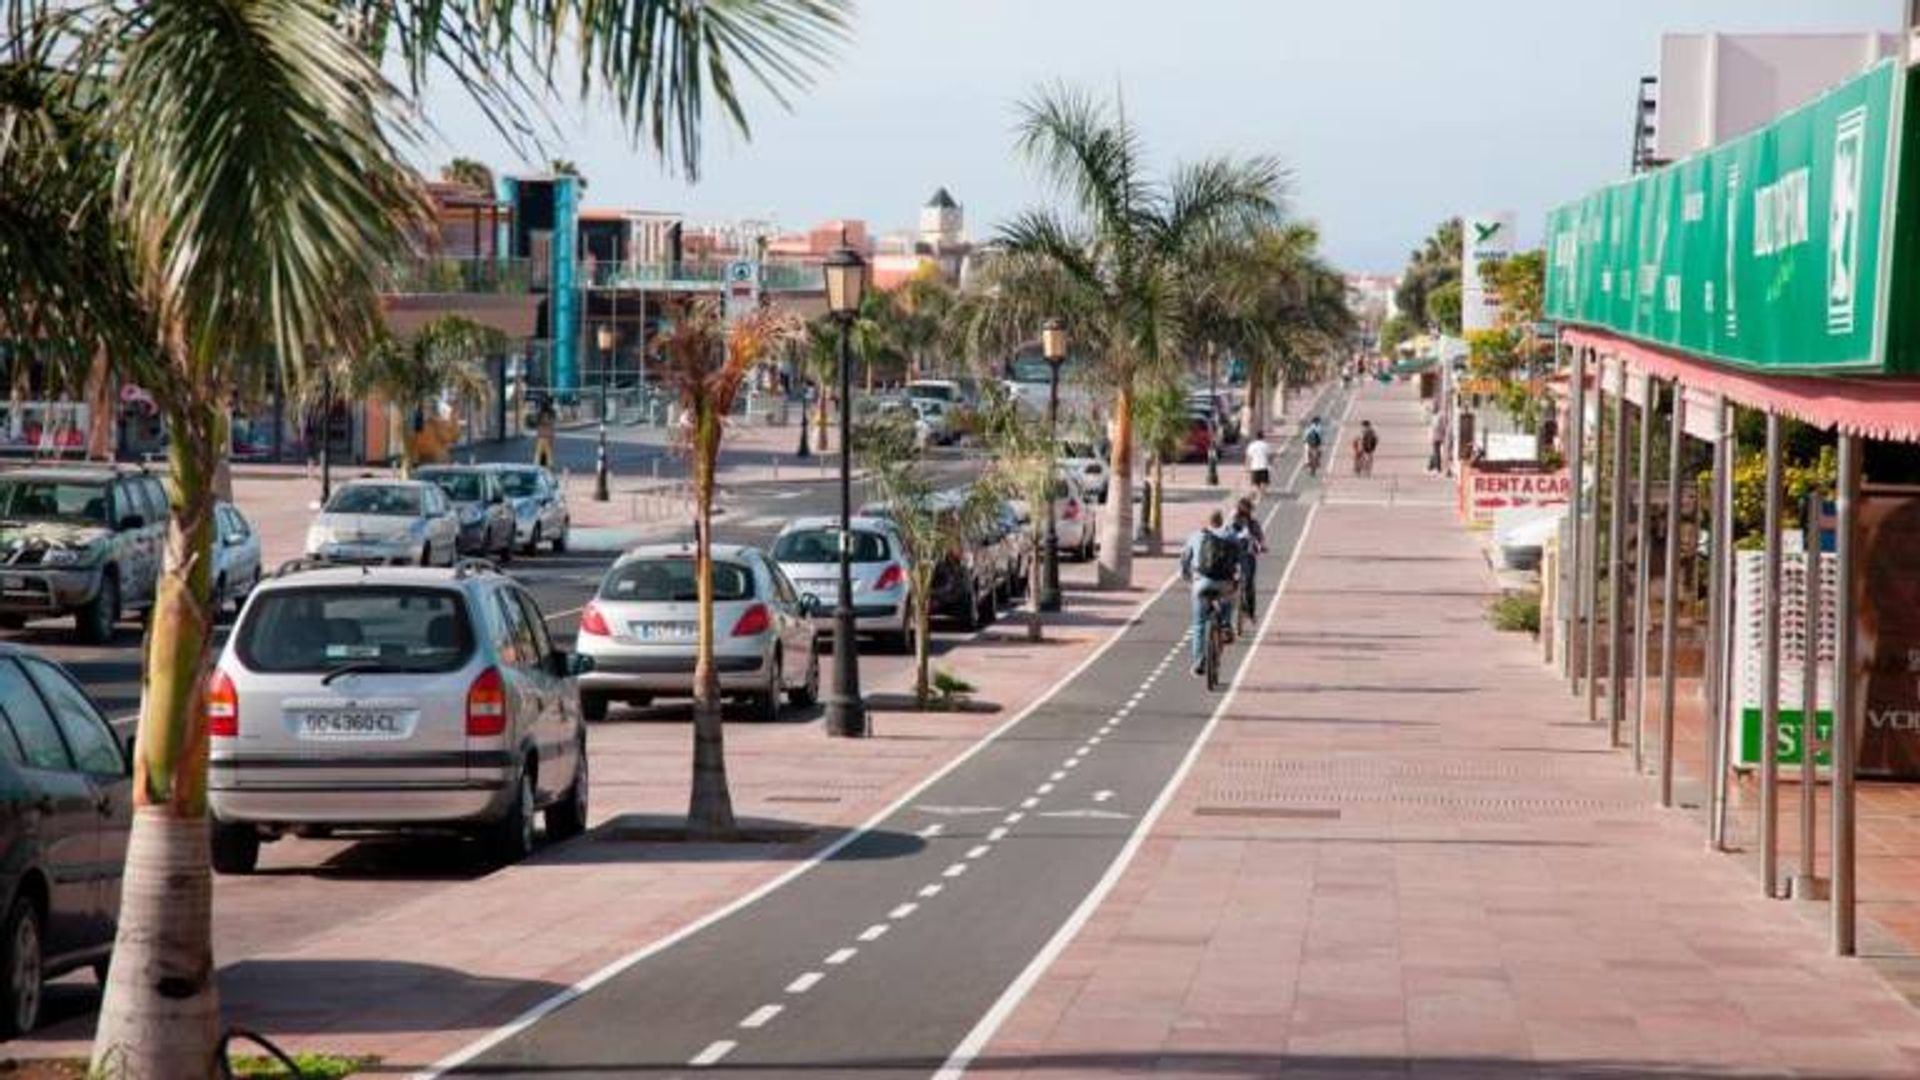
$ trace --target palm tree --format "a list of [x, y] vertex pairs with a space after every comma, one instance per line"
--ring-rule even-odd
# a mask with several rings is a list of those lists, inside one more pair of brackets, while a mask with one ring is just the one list
[[[1106, 504], [1099, 579], [1103, 585], [1126, 587], [1131, 584], [1133, 406], [1141, 374], [1176, 361], [1183, 341], [1177, 292], [1181, 262], [1197, 245], [1214, 236], [1241, 234], [1277, 218], [1285, 173], [1272, 158], [1212, 158], [1176, 169], [1164, 183], [1147, 176], [1140, 137], [1119, 108], [1064, 87], [1044, 90], [1019, 108], [1018, 147], [1068, 203], [1066, 213], [1030, 210], [1001, 227], [998, 240], [1008, 253], [1037, 260], [1052, 271], [1057, 284], [1093, 324], [1074, 323], [1075, 338], [1097, 340], [1101, 351], [1090, 353], [1113, 394], [1111, 469], [1118, 495]], [[1026, 323], [1036, 327], [1044, 313]]]
[[549, 163], [548, 171], [555, 176], [572, 177], [579, 180], [581, 188], [586, 188], [588, 183], [577, 164], [570, 159], [556, 158]]
[[550, 47], [563, 34], [580, 52], [580, 94], [613, 103], [628, 126], [686, 175], [697, 174], [704, 112], [711, 103], [744, 132], [739, 69], [785, 102], [844, 35], [846, 0], [637, 0], [633, 3], [394, 4], [372, 0], [186, 0], [77, 8], [47, 0], [6, 0], [0, 33], [0, 309], [8, 335], [37, 342], [48, 361], [83, 364], [101, 353], [152, 395], [169, 429], [171, 527], [148, 648], [134, 770], [135, 812], [117, 946], [96, 1036], [93, 1070], [138, 1078], [211, 1076], [219, 1018], [210, 941], [211, 886], [206, 801], [209, 726], [203, 707], [211, 632], [213, 482], [228, 448], [228, 407], [246, 372], [271, 362], [283, 368], [282, 385], [300, 386], [314, 356], [357, 351], [375, 338], [378, 282], [425, 216], [418, 183], [395, 146], [412, 134], [381, 64], [391, 60], [416, 98], [433, 76], [454, 78], [507, 137], [524, 147], [539, 107], [528, 97], [561, 91]]
[[383, 328], [367, 348], [339, 370], [331, 381], [351, 399], [379, 398], [386, 403], [402, 476], [411, 476], [417, 460], [417, 437], [424, 428], [423, 418], [434, 402], [445, 398], [461, 403], [484, 402], [494, 389], [483, 362], [507, 348], [507, 339], [501, 332], [459, 316], [448, 315], [431, 320], [410, 336], [395, 337]]
[[1164, 467], [1166, 462], [1178, 456], [1192, 424], [1186, 389], [1175, 379], [1162, 375], [1152, 378], [1141, 390], [1136, 405], [1137, 427], [1142, 445], [1148, 455], [1149, 482], [1147, 498], [1142, 506], [1148, 555], [1160, 555], [1164, 542]]
[[695, 564], [698, 644], [694, 676], [693, 771], [688, 817], [688, 834], [700, 839], [731, 839], [737, 831], [725, 769], [720, 689], [714, 653], [711, 519], [718, 455], [726, 421], [743, 381], [757, 362], [804, 333], [799, 321], [764, 308], [728, 326], [717, 303], [701, 301], [662, 338], [668, 383], [676, 389], [689, 420], [685, 433], [695, 504]]
[[490, 167], [477, 160], [464, 157], [456, 157], [441, 168], [441, 176], [444, 181], [463, 184], [475, 188], [488, 195], [492, 195], [495, 187], [494, 176]]

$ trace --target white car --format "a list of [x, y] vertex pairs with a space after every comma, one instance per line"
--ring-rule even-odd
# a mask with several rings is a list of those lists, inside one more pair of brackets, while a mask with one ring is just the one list
[[586, 738], [575, 680], [592, 663], [555, 649], [539, 606], [515, 580], [474, 562], [453, 568], [291, 568], [265, 581], [247, 603], [207, 686], [206, 717], [211, 736], [209, 787], [214, 869], [245, 874], [256, 866], [261, 841], [311, 829], [470, 831], [504, 864], [533, 850], [536, 818], [544, 812], [548, 838], [563, 839], [584, 831], [589, 793]]
[[[915, 627], [911, 612], [911, 561], [896, 524], [883, 518], [855, 517], [850, 520], [852, 535], [850, 570], [857, 632], [876, 635], [897, 652], [912, 653]], [[830, 630], [838, 599], [839, 518], [822, 516], [796, 519], [783, 528], [771, 548], [772, 558], [802, 594], [816, 597], [815, 624], [824, 632]]]
[[324, 506], [314, 505], [319, 515], [307, 531], [306, 552], [311, 557], [329, 561], [371, 565], [451, 565], [456, 559], [461, 527], [450, 499], [437, 484], [420, 481], [361, 479], [338, 488]]
[[[581, 680], [581, 701], [587, 720], [602, 720], [614, 700], [642, 706], [659, 697], [692, 697], [697, 647], [697, 593], [693, 547], [689, 544], [640, 546], [618, 559], [605, 575], [594, 599], [583, 608], [575, 647], [595, 665]], [[712, 550], [714, 657], [722, 694], [748, 703], [755, 720], [777, 721], [783, 699], [804, 707], [818, 698], [819, 665], [813, 616], [818, 602], [798, 591], [782, 571], [757, 548], [717, 543]]]
[[215, 507], [214, 597], [217, 608], [237, 610], [261, 579], [263, 574], [261, 542], [257, 532], [235, 505], [222, 501]]
[[[1090, 501], [1086, 498], [1076, 475], [1063, 468], [1059, 473], [1053, 509], [1058, 551], [1083, 561], [1093, 558], [1097, 550], [1098, 515]], [[1028, 510], [1024, 502], [1016, 500], [1011, 504], [1023, 511]], [[1044, 544], [1044, 536], [1038, 542]]]
[[1092, 442], [1073, 440], [1061, 440], [1056, 451], [1059, 467], [1076, 475], [1085, 498], [1097, 503], [1105, 503], [1109, 488], [1109, 475], [1105, 461]]
[[497, 464], [487, 467], [496, 474], [514, 515], [516, 545], [526, 554], [532, 555], [542, 543], [549, 544], [555, 554], [566, 552], [570, 531], [570, 514], [563, 486], [548, 469], [535, 465]]
[[944, 402], [929, 398], [911, 398], [911, 403], [917, 417], [917, 432], [924, 444], [945, 445], [954, 441], [956, 436], [951, 419], [950, 407]]

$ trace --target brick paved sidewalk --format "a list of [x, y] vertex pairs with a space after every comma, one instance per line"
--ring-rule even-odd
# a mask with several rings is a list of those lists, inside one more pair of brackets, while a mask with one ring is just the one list
[[993, 1076], [1457, 1076], [1748, 1076], [1909, 1077], [1920, 1074], [1920, 1016], [1865, 963], [1829, 958], [1822, 930], [1785, 904], [1765, 900], [1738, 861], [1705, 852], [1694, 816], [1654, 808], [1651, 793], [1521, 638], [1496, 634], [1483, 616], [1492, 581], [1476, 542], [1456, 523], [1441, 481], [1422, 476], [1425, 440], [1405, 387], [1370, 388], [1357, 411], [1383, 429], [1375, 479], [1335, 478], [1247, 682], [1129, 870], [992, 1041], [974, 1071]]

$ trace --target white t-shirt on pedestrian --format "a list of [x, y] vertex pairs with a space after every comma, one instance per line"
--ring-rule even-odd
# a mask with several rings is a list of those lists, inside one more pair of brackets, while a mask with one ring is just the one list
[[1273, 452], [1273, 447], [1263, 438], [1257, 438], [1246, 448], [1246, 461], [1248, 469], [1257, 471], [1270, 469]]

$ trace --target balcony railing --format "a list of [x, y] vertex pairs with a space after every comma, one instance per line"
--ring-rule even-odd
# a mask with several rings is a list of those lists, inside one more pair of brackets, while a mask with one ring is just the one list
[[535, 285], [533, 261], [525, 259], [463, 258], [453, 257], [420, 257], [393, 263], [389, 267], [385, 291], [396, 294], [473, 294], [524, 295]]
[[[679, 263], [657, 262], [615, 262], [582, 260], [578, 280], [582, 286], [591, 288], [672, 289], [687, 291], [718, 291], [724, 288], [731, 261], [721, 260], [684, 261]], [[761, 265], [762, 283], [767, 292], [822, 291], [824, 283], [820, 264], [800, 262], [769, 262]]]

